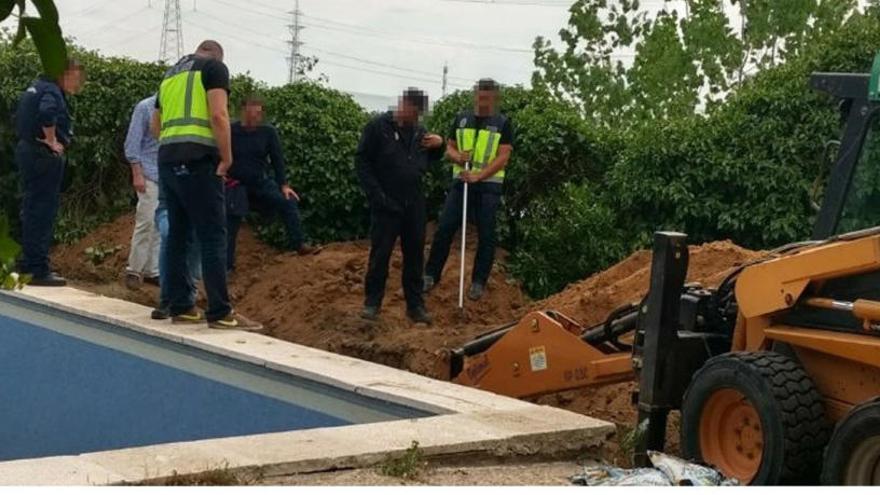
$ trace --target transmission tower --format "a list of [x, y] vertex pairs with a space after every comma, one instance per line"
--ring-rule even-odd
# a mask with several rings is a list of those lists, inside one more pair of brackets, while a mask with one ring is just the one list
[[296, 0], [294, 10], [289, 12], [292, 16], [292, 21], [288, 26], [291, 38], [288, 42], [290, 49], [289, 56], [287, 57], [289, 70], [288, 83], [295, 83], [298, 79], [298, 67], [300, 63], [300, 48], [304, 43], [300, 41], [300, 34], [304, 27], [301, 23], [301, 19], [302, 13], [299, 7], [299, 0]]
[[163, 23], [163, 28], [160, 47], [159, 60], [166, 63], [173, 63], [180, 59], [183, 55], [183, 42], [182, 21], [179, 0], [166, 0], [165, 3]]

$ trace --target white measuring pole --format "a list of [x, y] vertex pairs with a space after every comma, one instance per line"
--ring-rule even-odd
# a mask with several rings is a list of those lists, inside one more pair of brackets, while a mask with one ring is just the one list
[[[465, 263], [466, 243], [467, 215], [468, 197], [468, 182], [463, 180], [463, 200], [462, 223], [461, 251], [460, 270], [459, 299], [458, 308], [463, 310], [464, 298]], [[469, 161], [465, 163], [465, 170], [470, 170], [470, 163]]]

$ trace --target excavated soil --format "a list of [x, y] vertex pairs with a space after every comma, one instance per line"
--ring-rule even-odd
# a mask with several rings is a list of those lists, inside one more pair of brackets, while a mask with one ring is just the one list
[[[492, 328], [513, 321], [534, 309], [555, 309], [589, 326], [601, 323], [609, 312], [625, 303], [640, 301], [648, 287], [651, 252], [639, 251], [605, 271], [568, 286], [565, 290], [543, 301], [531, 301], [503, 270], [505, 254], [501, 251], [485, 297], [478, 303], [467, 303], [465, 315], [457, 311], [459, 250], [454, 244], [443, 280], [426, 300], [435, 321], [433, 327], [414, 326], [406, 319], [400, 279], [402, 259], [398, 250], [392, 259], [385, 302], [380, 323], [368, 323], [357, 316], [363, 301], [363, 280], [369, 247], [365, 241], [329, 244], [317, 255], [303, 257], [266, 247], [244, 226], [240, 235], [238, 268], [230, 279], [231, 293], [237, 310], [265, 324], [267, 335], [408, 370], [438, 378], [448, 378], [447, 351]], [[52, 256], [56, 269], [80, 286], [113, 297], [120, 297], [144, 304], [154, 304], [157, 296], [154, 287], [130, 292], [118, 284], [125, 267], [133, 220], [129, 215], [101, 227], [74, 245], [59, 247]], [[630, 402], [633, 382], [547, 395], [536, 401], [628, 425], [634, 424], [636, 414]], [[731, 269], [764, 256], [725, 240], [691, 247], [688, 280], [709, 287], [718, 284]], [[117, 245], [126, 246], [96, 265], [85, 252], [88, 247], [111, 248]], [[677, 435], [673, 426], [670, 439], [675, 443]]]

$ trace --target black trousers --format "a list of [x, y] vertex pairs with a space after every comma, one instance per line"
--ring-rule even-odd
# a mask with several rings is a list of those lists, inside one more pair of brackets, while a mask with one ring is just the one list
[[19, 270], [36, 278], [44, 278], [50, 274], [49, 253], [53, 238], [56, 219], [60, 201], [60, 193], [64, 175], [65, 162], [63, 157], [55, 154], [42, 144], [19, 141], [15, 151], [15, 158], [19, 169], [22, 198], [20, 210], [22, 251], [19, 263]]
[[227, 245], [225, 193], [223, 180], [216, 175], [217, 158], [207, 158], [183, 163], [164, 163], [159, 166], [160, 183], [168, 211], [169, 229], [167, 243], [168, 291], [170, 312], [173, 316], [181, 314], [190, 309], [191, 299], [191, 289], [188, 282], [187, 249], [190, 239], [190, 232], [194, 228], [201, 252], [202, 274], [208, 301], [206, 316], [209, 321], [221, 320], [232, 311], [227, 288], [226, 253]]
[[[495, 183], [479, 183], [468, 185], [468, 221], [476, 224], [478, 235], [478, 244], [472, 272], [472, 282], [485, 284], [489, 278], [494, 261], [496, 246], [496, 224], [497, 212], [501, 202], [502, 185]], [[454, 238], [461, 227], [463, 200], [463, 182], [456, 180], [449, 192], [433, 240], [425, 273], [439, 283]]]
[[403, 257], [402, 284], [406, 300], [407, 309], [411, 310], [423, 306], [422, 281], [424, 254], [426, 216], [424, 201], [420, 200], [415, 204], [408, 205], [401, 214], [374, 209], [371, 213], [371, 225], [370, 230], [371, 248], [369, 256], [369, 264], [365, 282], [366, 295], [365, 306], [381, 307], [384, 296], [390, 258], [399, 236]]
[[[270, 178], [264, 178], [260, 183], [253, 185], [246, 185], [242, 184], [236, 187], [245, 188], [248, 198], [248, 204], [253, 204], [260, 214], [280, 215], [284, 223], [287, 235], [287, 249], [298, 250], [303, 246], [304, 238], [301, 223], [298, 202], [294, 199], [287, 200], [282, 193], [278, 184]], [[230, 212], [228, 216], [228, 270], [234, 269], [238, 233], [244, 216], [241, 212]]]

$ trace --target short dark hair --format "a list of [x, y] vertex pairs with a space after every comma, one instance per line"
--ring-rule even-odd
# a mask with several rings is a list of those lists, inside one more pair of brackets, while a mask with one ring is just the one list
[[81, 71], [84, 69], [84, 65], [77, 59], [73, 58], [68, 58], [65, 63], [64, 71]]
[[223, 48], [220, 43], [214, 40], [209, 39], [201, 42], [198, 46], [196, 50], [198, 52], [209, 52], [218, 54], [221, 58], [224, 56], [224, 52]]
[[240, 101], [240, 107], [244, 107], [253, 105], [254, 106], [264, 106], [264, 99], [260, 95], [254, 94], [250, 94], [243, 97]]
[[499, 91], [500, 86], [494, 79], [488, 78], [484, 78], [479, 80], [476, 84], [476, 89], [479, 91]]
[[428, 95], [423, 91], [415, 87], [411, 87], [403, 91], [402, 100], [416, 107], [420, 113], [428, 109]]

